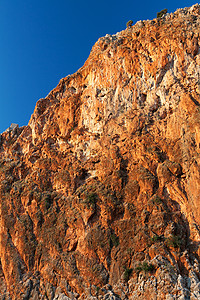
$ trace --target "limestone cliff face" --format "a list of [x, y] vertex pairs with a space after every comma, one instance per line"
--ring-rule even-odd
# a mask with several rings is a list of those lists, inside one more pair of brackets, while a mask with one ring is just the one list
[[181, 9], [160, 19], [149, 21], [140, 21], [134, 26], [114, 35], [108, 35], [98, 40], [85, 64], [77, 73], [62, 79], [57, 87], [44, 99], [38, 101], [28, 126], [15, 128], [2, 134], [0, 148], [0, 253], [1, 299], [179, 299], [200, 299], [200, 249], [199, 245], [200, 237], [200, 78], [200, 5], [195, 5], [190, 8]]

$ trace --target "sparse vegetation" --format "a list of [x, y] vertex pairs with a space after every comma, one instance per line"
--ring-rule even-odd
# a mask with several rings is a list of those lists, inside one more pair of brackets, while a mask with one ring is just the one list
[[136, 271], [139, 272], [144, 271], [145, 273], [150, 272], [152, 272], [154, 270], [154, 266], [152, 264], [148, 264], [148, 263], [144, 261], [143, 263], [138, 263], [140, 264], [136, 267]]
[[163, 237], [158, 235], [153, 235], [155, 236], [151, 237], [151, 241], [154, 242], [158, 242], [163, 240]]
[[129, 28], [133, 25], [133, 21], [131, 20], [129, 20], [126, 24], [127, 28]]
[[173, 235], [171, 237], [167, 238], [166, 243], [167, 241], [167, 245], [170, 247], [173, 247], [177, 249], [181, 247], [182, 243], [182, 241], [180, 237], [181, 236]]
[[91, 207], [95, 207], [98, 197], [99, 196], [95, 193], [91, 193], [87, 195], [85, 201], [84, 201], [88, 207], [88, 208]]
[[131, 268], [126, 268], [124, 272], [123, 277], [126, 282], [128, 281], [133, 271], [133, 269]]
[[119, 237], [114, 233], [112, 233], [110, 237], [110, 246], [113, 247], [113, 246], [117, 247], [119, 244]]
[[161, 10], [161, 11], [157, 13], [157, 18], [161, 18], [166, 14], [168, 10], [166, 9], [165, 9]]

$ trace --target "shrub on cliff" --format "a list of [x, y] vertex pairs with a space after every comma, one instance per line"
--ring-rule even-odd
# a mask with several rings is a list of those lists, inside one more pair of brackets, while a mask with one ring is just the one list
[[176, 235], [173, 235], [167, 239], [167, 245], [170, 247], [172, 247], [177, 249], [181, 248], [182, 242], [181, 237]]
[[129, 279], [133, 271], [133, 269], [131, 268], [126, 268], [123, 275], [123, 279], [127, 282]]
[[114, 245], [116, 248], [119, 244], [119, 237], [115, 235], [117, 234], [113, 233], [112, 233], [110, 237], [110, 243], [111, 249]]
[[165, 9], [161, 10], [161, 11], [157, 13], [157, 18], [161, 18], [162, 17], [167, 13], [167, 9]]
[[139, 263], [139, 264], [136, 268], [136, 272], [139, 272], [144, 271], [145, 273], [150, 272], [152, 272], [154, 270], [154, 266], [152, 264], [148, 264], [148, 263], [144, 261], [143, 263]]
[[126, 24], [127, 28], [129, 28], [133, 25], [133, 21], [131, 20], [129, 20]]
[[95, 208], [98, 197], [99, 196], [95, 193], [89, 193], [86, 197], [86, 198], [84, 202], [87, 206], [88, 208], [92, 207]]
[[163, 240], [163, 237], [160, 235], [161, 236], [157, 235], [153, 235], [155, 236], [151, 237], [151, 241], [154, 242], [159, 242]]

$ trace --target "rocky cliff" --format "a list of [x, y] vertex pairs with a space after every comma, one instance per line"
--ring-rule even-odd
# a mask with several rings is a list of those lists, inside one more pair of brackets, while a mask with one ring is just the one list
[[0, 146], [0, 274], [1, 278], [0, 287], [1, 299], [147, 299], [151, 300], [200, 299], [200, 204], [200, 8], [199, 4], [151, 21], [139, 21], [133, 26], [115, 35], [107, 35], [97, 41], [83, 67], [74, 74], [62, 79], [57, 87], [44, 99], [39, 100], [28, 125], [21, 128], [15, 126], [1, 135]]

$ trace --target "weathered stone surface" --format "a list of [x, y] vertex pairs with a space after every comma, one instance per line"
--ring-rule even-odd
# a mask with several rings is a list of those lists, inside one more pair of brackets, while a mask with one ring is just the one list
[[8, 299], [190, 299], [200, 299], [199, 231], [200, 221], [199, 201], [200, 197], [200, 87], [199, 82], [200, 60], [199, 42], [200, 6], [196, 4], [190, 8], [181, 9], [160, 19], [139, 22], [134, 26], [114, 35], [107, 35], [97, 41], [83, 67], [74, 74], [63, 78], [55, 89], [44, 99], [39, 100], [28, 125], [21, 128], [17, 126], [11, 131], [2, 133], [0, 141], [0, 254], [1, 299]]

